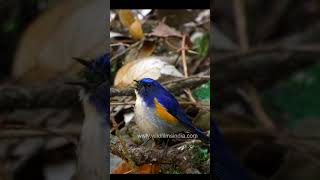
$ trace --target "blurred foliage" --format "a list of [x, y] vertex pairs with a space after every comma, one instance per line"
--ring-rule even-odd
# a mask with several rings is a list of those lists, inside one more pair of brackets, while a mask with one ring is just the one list
[[38, 6], [39, 0], [36, 1], [34, 0], [23, 1], [19, 0], [9, 0], [11, 1], [0, 0], [0, 40], [1, 38], [0, 45], [1, 52], [0, 71], [0, 80], [6, 77], [10, 72], [10, 68], [19, 39], [21, 34], [32, 20], [41, 12]]
[[197, 99], [202, 100], [208, 100], [209, 102], [210, 98], [210, 81], [208, 81], [208, 82], [202, 85], [194, 90], [193, 89], [193, 94]]
[[281, 111], [287, 114], [288, 123], [288, 127], [295, 128], [301, 124], [304, 119], [320, 118], [320, 113], [319, 109], [320, 105], [320, 96], [316, 96], [320, 91], [320, 63], [314, 66], [306, 69], [296, 74], [286, 81], [281, 83], [276, 87], [272, 89], [267, 91], [264, 96], [264, 102], [269, 105], [273, 107], [277, 106], [278, 112]]
[[201, 147], [197, 147], [198, 152], [197, 156], [198, 155], [199, 164], [200, 163], [202, 163], [206, 161], [210, 158], [210, 154], [208, 149], [202, 149]]
[[198, 38], [197, 36], [194, 41], [196, 51], [197, 51], [200, 56], [200, 57], [204, 57], [207, 56], [209, 48], [209, 40], [210, 38], [209, 33], [205, 33], [201, 34]]

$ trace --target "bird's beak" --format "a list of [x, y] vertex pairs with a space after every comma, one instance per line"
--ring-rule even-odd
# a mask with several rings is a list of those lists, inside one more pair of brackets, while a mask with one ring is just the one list
[[135, 84], [134, 85], [134, 89], [139, 90], [141, 88], [141, 84], [138, 82], [140, 81], [134, 80]]
[[91, 68], [91, 66], [90, 62], [87, 61], [83, 59], [77, 57], [73, 57], [74, 61], [75, 60], [89, 69]]

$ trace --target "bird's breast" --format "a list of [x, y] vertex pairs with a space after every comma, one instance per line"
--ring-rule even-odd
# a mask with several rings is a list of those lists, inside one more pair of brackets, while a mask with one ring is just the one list
[[179, 124], [172, 124], [168, 122], [168, 121], [161, 118], [161, 116], [155, 114], [158, 112], [155, 109], [155, 107], [151, 107], [147, 106], [142, 97], [136, 92], [135, 114], [135, 119], [136, 123], [141, 130], [145, 133], [151, 134], [151, 135], [163, 133], [172, 133], [179, 132], [183, 131], [183, 127]]

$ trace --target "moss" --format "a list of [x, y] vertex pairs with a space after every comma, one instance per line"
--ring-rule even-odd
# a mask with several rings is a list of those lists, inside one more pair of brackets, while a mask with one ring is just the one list
[[209, 160], [210, 156], [209, 150], [205, 148], [205, 149], [198, 146], [196, 146], [195, 149], [195, 157], [193, 159], [193, 164], [197, 166], [201, 166], [203, 164], [207, 161]]
[[169, 166], [162, 169], [162, 172], [165, 174], [183, 174], [183, 173], [180, 168], [174, 165], [170, 166]]

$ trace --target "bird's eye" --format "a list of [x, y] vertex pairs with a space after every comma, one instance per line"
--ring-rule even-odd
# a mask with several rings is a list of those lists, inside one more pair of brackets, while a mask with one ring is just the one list
[[151, 87], [151, 84], [145, 84], [145, 87], [149, 87], [147, 88]]

